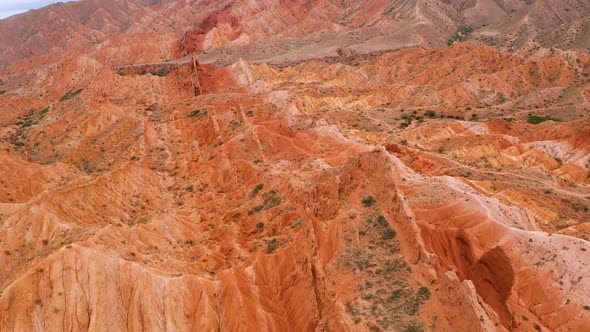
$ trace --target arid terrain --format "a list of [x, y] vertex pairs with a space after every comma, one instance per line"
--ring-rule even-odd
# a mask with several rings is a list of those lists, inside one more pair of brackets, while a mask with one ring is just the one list
[[52, 5], [0, 21], [0, 331], [589, 331], [590, 327], [590, 2], [579, 0], [259, 0], [253, 1], [167, 0], [88, 0]]

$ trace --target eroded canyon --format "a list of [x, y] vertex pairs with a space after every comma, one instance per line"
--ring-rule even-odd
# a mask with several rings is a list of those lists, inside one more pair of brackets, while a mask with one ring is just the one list
[[[456, 1], [87, 1], [55, 5], [0, 21], [1, 52], [0, 107], [0, 331], [482, 331], [584, 331], [590, 327], [590, 112], [590, 57], [587, 53], [588, 6], [585, 1]], [[566, 29], [557, 36], [546, 16], [549, 11]], [[47, 16], [45, 24], [31, 22]]]

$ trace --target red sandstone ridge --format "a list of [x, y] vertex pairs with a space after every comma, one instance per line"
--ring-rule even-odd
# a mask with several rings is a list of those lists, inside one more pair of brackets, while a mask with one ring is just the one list
[[[127, 331], [585, 331], [590, 329], [590, 105], [590, 57], [584, 50], [585, 3], [541, 1], [144, 1], [116, 0], [60, 4], [0, 21], [0, 40], [10, 46], [0, 51], [0, 156], [0, 331]], [[562, 27], [568, 27], [568, 43], [559, 41]]]

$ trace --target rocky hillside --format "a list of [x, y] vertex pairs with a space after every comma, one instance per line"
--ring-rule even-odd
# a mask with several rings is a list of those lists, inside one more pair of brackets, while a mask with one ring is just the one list
[[[308, 36], [325, 47], [346, 47], [362, 53], [377, 50], [388, 50], [411, 46], [438, 47], [459, 41], [472, 40], [510, 51], [528, 48], [590, 49], [589, 25], [590, 4], [583, 0], [560, 1], [550, 0], [430, 0], [426, 1], [410, 0], [315, 1], [297, 0], [236, 1], [232, 0], [216, 1], [194, 0], [163, 1], [127, 0], [85, 0], [80, 2], [59, 3], [0, 21], [0, 43], [5, 46], [0, 51], [0, 70], [21, 60], [37, 57], [44, 63], [58, 59], [66, 51], [109, 46], [119, 38], [155, 41], [159, 49], [148, 54], [136, 49], [131, 52], [134, 56], [125, 60], [137, 60], [137, 54], [142, 54], [141, 61], [173, 59], [180, 53], [184, 55], [224, 45], [243, 45], [258, 41], [273, 40], [280, 44], [294, 42], [283, 37], [299, 38]], [[170, 44], [182, 35], [182, 46]], [[126, 42], [118, 47], [129, 47]]]
[[[590, 55], [573, 48], [585, 35], [554, 49], [525, 44], [542, 35], [539, 45], [549, 46], [555, 26], [542, 15], [564, 11], [559, 20], [586, 22], [584, 2], [526, 1], [137, 1], [111, 0], [61, 4], [0, 21], [0, 38], [25, 38], [0, 51], [5, 72], [0, 78], [0, 331], [42, 330], [255, 331], [585, 331], [590, 325], [590, 104]], [[509, 22], [535, 32], [520, 40], [489, 33], [494, 26], [507, 27]], [[453, 38], [451, 47], [445, 45], [458, 29], [474, 40], [483, 36], [497, 48]]]

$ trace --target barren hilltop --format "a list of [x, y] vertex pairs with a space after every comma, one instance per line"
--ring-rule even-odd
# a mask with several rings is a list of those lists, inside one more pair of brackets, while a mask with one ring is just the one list
[[590, 2], [579, 0], [267, 0], [245, 1], [176, 0], [87, 0], [56, 4], [0, 21], [0, 331], [587, 331], [590, 326]]

